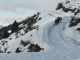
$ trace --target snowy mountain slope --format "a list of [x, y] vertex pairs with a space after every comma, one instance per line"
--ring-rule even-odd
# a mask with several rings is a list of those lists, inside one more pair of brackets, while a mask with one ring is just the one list
[[[28, 51], [28, 48], [30, 46], [30, 44], [38, 44], [41, 48], [44, 48], [46, 50], [48, 47], [47, 43], [43, 39], [44, 36], [42, 37], [43, 34], [44, 28], [42, 28], [46, 24], [52, 21], [54, 23], [54, 20], [55, 20], [56, 16], [61, 16], [61, 14], [60, 15], [58, 15], [59, 13], [54, 13], [54, 12], [42, 12], [39, 16], [38, 18], [41, 18], [41, 20], [39, 20], [38, 22], [34, 24], [33, 26], [36, 26], [39, 25], [39, 27], [40, 28], [38, 32], [38, 35], [37, 35], [37, 30], [35, 29], [27, 33], [25, 33], [25, 30], [27, 26], [27, 24], [24, 25], [22, 24], [21, 27], [25, 27], [24, 29], [22, 29], [17, 32], [16, 32], [10, 35], [9, 38], [6, 39], [3, 39], [0, 42], [2, 43], [0, 45], [1, 46], [1, 49], [0, 49], [1, 50], [1, 53], [5, 52], [6, 49], [6, 53], [10, 52], [9, 53], [15, 53], [17, 49], [19, 48], [20, 51], [22, 52], [27, 52]], [[29, 42], [29, 45], [24, 46], [23, 44], [21, 44], [21, 41], [24, 41], [24, 42]], [[38, 36], [39, 35], [39, 37]], [[13, 45], [14, 45], [14, 46]], [[13, 47], [12, 46], [13, 46]]]
[[[75, 33], [79, 31], [76, 30], [72, 28], [76, 28], [80, 26], [75, 27], [77, 26], [71, 28], [69, 26], [71, 18], [71, 17], [66, 16], [64, 17], [63, 18], [62, 22], [57, 25], [56, 26], [53, 20], [54, 19], [49, 20], [51, 21], [45, 24], [43, 23], [45, 25], [42, 26], [41, 24], [41, 26], [38, 32], [39, 32], [39, 38], [37, 35], [36, 30], [34, 30], [17, 39], [14, 40], [24, 39], [25, 41], [25, 39], [30, 37], [28, 36], [32, 34], [33, 36], [32, 37], [32, 41], [35, 41], [32, 43], [38, 43], [42, 48], [43, 46], [44, 50], [40, 52], [36, 53], [35, 52], [33, 53], [28, 53], [25, 51], [27, 50], [23, 51], [27, 53], [22, 54], [11, 54], [7, 55], [5, 54], [1, 54], [0, 59], [3, 60], [5, 59], [6, 60], [14, 59], [13, 60], [15, 59], [20, 60], [26, 60], [24, 59], [33, 60], [79, 60], [80, 59], [80, 55], [79, 50], [80, 52], [80, 46], [78, 40], [76, 43], [77, 38], [75, 41], [75, 37], [73, 38], [72, 38], [69, 36], [66, 35], [69, 34], [67, 35], [71, 34], [73, 37], [73, 34], [70, 33], [71, 32], [73, 31], [74, 31], [74, 36], [75, 35], [77, 35]], [[68, 31], [70, 28], [70, 31], [70, 32]], [[77, 33], [78, 35], [80, 34], [78, 33]], [[17, 46], [19, 45], [14, 45]], [[13, 48], [15, 49], [14, 46]], [[22, 57], [24, 58], [19, 58]], [[38, 24], [37, 22], [36, 24]], [[14, 58], [15, 57], [17, 58]]]
[[[47, 12], [43, 12], [39, 15], [38, 19], [41, 18], [41, 20], [40, 20], [33, 25], [34, 26], [40, 25], [39, 26], [38, 34], [37, 35], [37, 30], [36, 29], [32, 29], [34, 30], [27, 32], [29, 33], [25, 33], [25, 29], [27, 28], [27, 24], [23, 25], [23, 24], [19, 27], [26, 27], [23, 29], [19, 30], [19, 31], [12, 34], [6, 39], [3, 39], [0, 41], [1, 45], [0, 43], [1, 48], [2, 49], [0, 49], [2, 53], [4, 52], [9, 53], [7, 52], [12, 53], [16, 53], [16, 50], [19, 48], [20, 51], [23, 52], [27, 52], [28, 50], [28, 46], [29, 48], [30, 44], [38, 44], [40, 47], [46, 49], [44, 50], [48, 49], [48, 46], [42, 38], [44, 38], [42, 36], [44, 28], [42, 28], [46, 23], [47, 25], [47, 23], [52, 21], [54, 24], [54, 21], [56, 17], [57, 15], [58, 17], [58, 14]], [[25, 45], [21, 44], [21, 41], [28, 42], [29, 42], [28, 45], [24, 46]], [[39, 34], [39, 38], [38, 36]], [[13, 46], [13, 47], [12, 48], [12, 46]]]

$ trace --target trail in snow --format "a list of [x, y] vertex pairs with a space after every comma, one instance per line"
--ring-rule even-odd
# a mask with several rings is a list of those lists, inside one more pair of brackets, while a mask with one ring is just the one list
[[55, 26], [54, 22], [53, 21], [48, 24], [46, 26], [43, 31], [44, 31], [43, 34], [44, 41], [48, 44], [51, 44], [51, 42], [49, 34], [51, 30], [53, 27], [54, 26]]
[[[51, 22], [48, 24], [47, 25], [44, 29], [44, 33], [43, 34], [45, 42], [49, 44], [50, 45], [50, 49], [51, 48], [53, 52], [53, 57], [55, 58], [52, 60], [57, 59], [55, 60], [59, 60], [58, 56], [59, 57], [64, 58], [66, 59], [64, 60], [72, 60], [70, 59], [74, 60], [75, 60], [75, 59], [80, 57], [80, 52], [79, 54], [80, 50], [80, 43], [75, 40], [64, 35], [63, 34], [64, 29], [65, 31], [65, 26], [68, 21], [65, 20], [67, 18], [64, 18], [62, 19], [66, 21], [64, 21], [61, 23], [59, 23], [56, 27], [53, 22]], [[67, 20], [69, 20], [68, 18]], [[52, 49], [52, 48], [53, 48], [54, 49]], [[56, 57], [56, 56], [57, 56], [57, 57]]]

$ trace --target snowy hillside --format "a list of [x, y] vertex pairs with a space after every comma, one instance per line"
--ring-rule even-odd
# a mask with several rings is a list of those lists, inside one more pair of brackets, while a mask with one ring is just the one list
[[[11, 33], [12, 32], [10, 28], [8, 32], [11, 34], [6, 38], [4, 38], [0, 40], [0, 54], [1, 52], [0, 58], [1, 56], [0, 60], [15, 60], [13, 59], [18, 60], [80, 60], [80, 19], [79, 14], [80, 14], [77, 10], [79, 7], [79, 0], [69, 0], [64, 3], [60, 3], [57, 8], [57, 12], [56, 10], [54, 11], [47, 11], [39, 12], [30, 17], [26, 19], [21, 22], [19, 22], [19, 27], [15, 32]], [[62, 21], [60, 22], [58, 23], [60, 24], [55, 25], [55, 19], [58, 17], [62, 17]], [[30, 53], [33, 52], [35, 53]], [[20, 54], [15, 54], [18, 53]], [[77, 12], [77, 14], [75, 13]]]
[[[3, 39], [0, 41], [1, 45], [0, 43], [1, 49], [0, 48], [2, 54], [3, 53], [15, 53], [27, 52], [30, 50], [28, 49], [31, 44], [36, 44], [34, 45], [38, 44], [41, 48], [43, 50], [44, 49], [45, 50], [49, 48], [47, 43], [43, 40], [43, 35], [42, 37], [44, 28], [43, 26], [48, 23], [52, 21], [54, 24], [55, 17], [56, 19], [57, 14], [50, 12], [44, 12], [40, 13], [38, 18], [37, 19], [37, 21], [34, 25], [33, 23], [33, 27], [37, 26], [38, 24], [39, 26], [38, 34], [36, 29], [32, 29], [32, 30], [26, 33], [26, 29], [29, 29], [27, 27], [29, 26], [26, 24], [23, 25], [23, 24], [20, 25], [20, 29], [21, 27], [25, 27], [23, 29], [19, 30], [19, 31], [12, 34], [6, 39]], [[39, 19], [41, 18], [41, 20], [38, 21], [38, 19]], [[18, 48], [18, 52], [17, 51]]]

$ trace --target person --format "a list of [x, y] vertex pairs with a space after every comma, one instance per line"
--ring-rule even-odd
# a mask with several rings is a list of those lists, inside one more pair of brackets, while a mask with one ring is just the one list
[[62, 17], [59, 17], [60, 19], [59, 23], [60, 22], [62, 21]]
[[55, 20], [55, 25], [57, 25], [57, 20]]
[[55, 19], [55, 25], [56, 25], [62, 21], [62, 17], [57, 17], [57, 19]]
[[56, 26], [59, 22], [60, 18], [58, 16], [56, 20], [55, 18], [55, 24]]

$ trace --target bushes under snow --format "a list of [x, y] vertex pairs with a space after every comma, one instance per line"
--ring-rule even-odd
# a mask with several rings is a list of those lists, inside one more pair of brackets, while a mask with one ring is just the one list
[[36, 44], [32, 44], [27, 48], [29, 49], [28, 52], [38, 52], [44, 49], [45, 48], [41, 48], [40, 46], [37, 45], [39, 44], [34, 45]]

